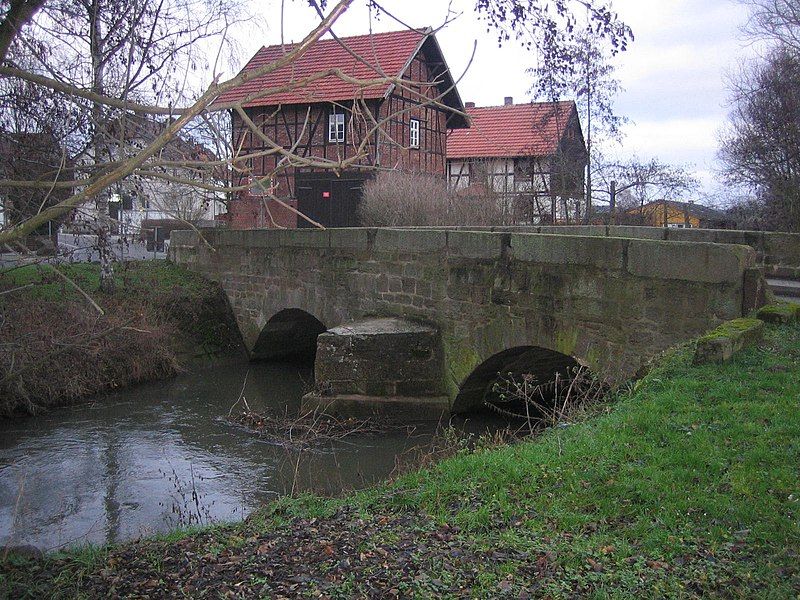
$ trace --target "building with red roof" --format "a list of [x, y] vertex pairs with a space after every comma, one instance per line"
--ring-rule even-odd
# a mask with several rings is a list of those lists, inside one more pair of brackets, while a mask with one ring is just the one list
[[[445, 176], [448, 129], [454, 131], [467, 126], [462, 103], [433, 31], [425, 28], [318, 41], [299, 58], [285, 66], [249, 80], [217, 97], [214, 107], [231, 111], [233, 126], [234, 168], [238, 174], [234, 186], [259, 181], [263, 183], [230, 203], [229, 216], [231, 227], [310, 226], [311, 222], [296, 212], [328, 227], [357, 225], [356, 209], [363, 180], [380, 167]], [[246, 73], [276, 62], [295, 45], [261, 47], [243, 69]]]
[[447, 142], [447, 173], [450, 186], [464, 194], [492, 192], [499, 195], [510, 214], [510, 220], [536, 223], [562, 221], [575, 212], [569, 200], [583, 198], [584, 172], [587, 162], [587, 152], [575, 103], [571, 101], [516, 104], [507, 97], [503, 106], [477, 107], [468, 102], [466, 109], [470, 123], [469, 129], [451, 129]]

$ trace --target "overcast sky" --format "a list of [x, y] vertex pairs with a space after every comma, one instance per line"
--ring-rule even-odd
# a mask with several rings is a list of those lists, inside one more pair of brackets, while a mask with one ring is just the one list
[[[745, 8], [734, 0], [614, 0], [613, 7], [633, 30], [636, 40], [618, 59], [618, 76], [625, 91], [618, 98], [617, 113], [630, 119], [622, 146], [615, 150], [620, 157], [635, 155], [644, 160], [655, 157], [667, 162], [689, 165], [701, 180], [706, 193], [713, 193], [718, 186], [716, 155], [719, 129], [724, 125], [727, 112], [726, 76], [743, 60], [757, 52], [743, 39], [739, 29], [748, 16]], [[477, 46], [475, 59], [458, 86], [463, 101], [474, 101], [478, 106], [502, 104], [504, 96], [513, 96], [516, 103], [529, 100], [530, 79], [525, 72], [536, 60], [513, 42], [498, 48], [495, 36], [473, 15], [474, 0], [453, 0], [452, 7], [463, 15], [437, 35], [451, 70], [458, 76], [465, 70], [475, 42]], [[441, 0], [386, 0], [382, 3], [399, 18], [413, 27], [439, 26], [445, 18], [448, 2]], [[264, 22], [257, 32], [241, 42], [243, 54], [248, 59], [260, 46], [280, 42], [280, 25], [276, 18], [278, 2], [264, 3]], [[286, 2], [285, 36], [288, 42], [300, 40], [313, 24], [313, 14], [303, 1]], [[334, 29], [338, 35], [354, 35], [369, 32], [370, 22], [367, 10], [360, 6], [354, 8], [339, 21]], [[396, 21], [384, 16], [371, 24], [375, 32], [401, 28]]]

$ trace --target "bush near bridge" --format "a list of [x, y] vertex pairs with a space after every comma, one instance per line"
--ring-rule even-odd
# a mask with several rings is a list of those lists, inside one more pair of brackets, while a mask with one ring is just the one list
[[31, 265], [0, 272], [0, 415], [23, 411], [32, 413], [109, 389], [141, 381], [167, 377], [184, 368], [198, 356], [227, 354], [236, 351], [241, 341], [223, 293], [216, 285], [179, 267], [165, 262], [148, 261], [117, 265], [115, 276], [117, 287], [113, 295], [99, 293], [99, 265], [75, 264], [58, 266], [59, 271], [82, 290], [104, 311], [102, 315], [84, 295], [48, 265]]
[[279, 500], [244, 522], [108, 548], [94, 548], [32, 561], [10, 556], [0, 567], [0, 592], [15, 597], [288, 597], [354, 598], [707, 597], [795, 597], [800, 591], [800, 388], [800, 325], [768, 326], [760, 346], [748, 348], [723, 365], [692, 365], [692, 345], [674, 351], [631, 391], [570, 426], [554, 428], [537, 439], [509, 446], [466, 450], [434, 467], [402, 476], [392, 484], [336, 500], [307, 496]]

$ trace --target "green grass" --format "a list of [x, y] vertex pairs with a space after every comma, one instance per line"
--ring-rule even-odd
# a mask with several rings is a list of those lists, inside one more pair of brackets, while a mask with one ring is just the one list
[[[279, 499], [245, 523], [181, 538], [199, 556], [234, 539], [279, 535], [299, 518], [313, 519], [316, 528], [336, 519], [335, 510], [347, 506], [368, 522], [384, 515], [418, 515], [420, 541], [444, 523], [455, 532], [454, 544], [481, 557], [470, 573], [446, 570], [448, 559], [421, 551], [413, 560], [422, 574], [399, 585], [404, 597], [457, 597], [445, 591], [467, 583], [473, 597], [594, 597], [751, 597], [794, 598], [800, 591], [800, 325], [767, 326], [762, 344], [745, 350], [723, 365], [693, 365], [691, 344], [672, 352], [630, 392], [572, 424], [551, 430], [534, 440], [503, 447], [462, 453], [431, 468], [406, 475], [395, 482], [339, 500], [308, 496]], [[123, 549], [59, 560], [48, 572], [62, 578], [57, 584], [65, 596], [79, 594], [79, 578], [96, 577], [114, 553]], [[394, 526], [360, 543], [359, 551], [408, 536], [408, 526]], [[329, 590], [331, 597], [358, 597], [369, 569]], [[56, 583], [16, 568], [7, 577], [24, 588]], [[158, 552], [167, 553], [180, 535], [171, 542], [152, 542]]]
[[[99, 291], [99, 265], [82, 263], [60, 265], [56, 267], [48, 265], [30, 265], [0, 270], [0, 286], [4, 289], [31, 286], [8, 294], [14, 298], [48, 300], [79, 299], [81, 295], [53, 271], [57, 268], [102, 306], [105, 295]], [[191, 292], [200, 292], [208, 288], [209, 282], [200, 276], [174, 264], [164, 261], [140, 261], [119, 264], [115, 267], [114, 278], [116, 286], [115, 296], [136, 293], [158, 294], [178, 287]]]
[[[395, 486], [388, 502], [401, 507], [421, 506], [437, 518], [458, 524], [477, 538], [492, 544], [508, 533], [498, 523], [521, 521], [508, 543], [522, 547], [550, 548], [558, 553], [564, 566], [580, 571], [589, 558], [609, 564], [600, 579], [610, 584], [638, 574], [637, 556], [670, 565], [692, 563], [707, 553], [720, 558], [713, 563], [699, 559], [710, 574], [717, 570], [766, 584], [790, 596], [790, 579], [778, 577], [779, 565], [800, 584], [800, 330], [795, 325], [769, 329], [762, 347], [744, 351], [727, 365], [692, 366], [690, 348], [678, 349], [606, 415], [547, 433], [538, 441], [451, 459], [434, 469], [406, 476]], [[680, 569], [663, 575], [664, 585], [675, 592], [682, 589]], [[606, 557], [600, 549], [612, 545], [616, 550]], [[737, 562], [737, 553], [747, 558]]]

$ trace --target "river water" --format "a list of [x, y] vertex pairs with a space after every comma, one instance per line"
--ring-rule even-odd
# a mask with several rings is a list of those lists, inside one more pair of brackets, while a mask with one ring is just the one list
[[[430, 440], [436, 424], [420, 424], [411, 435], [399, 429], [376, 436], [352, 437], [312, 451], [290, 451], [226, 420], [229, 410], [242, 391], [252, 410], [298, 411], [300, 398], [313, 380], [313, 371], [288, 364], [244, 364], [179, 376], [171, 380], [135, 386], [44, 415], [0, 421], [0, 546], [31, 545], [46, 550], [92, 543], [116, 542], [171, 530], [183, 525], [239, 520], [263, 503], [289, 491], [308, 490], [329, 494], [370, 485], [392, 474], [398, 454]], [[497, 422], [473, 420], [467, 426], [475, 431], [498, 427]]]

